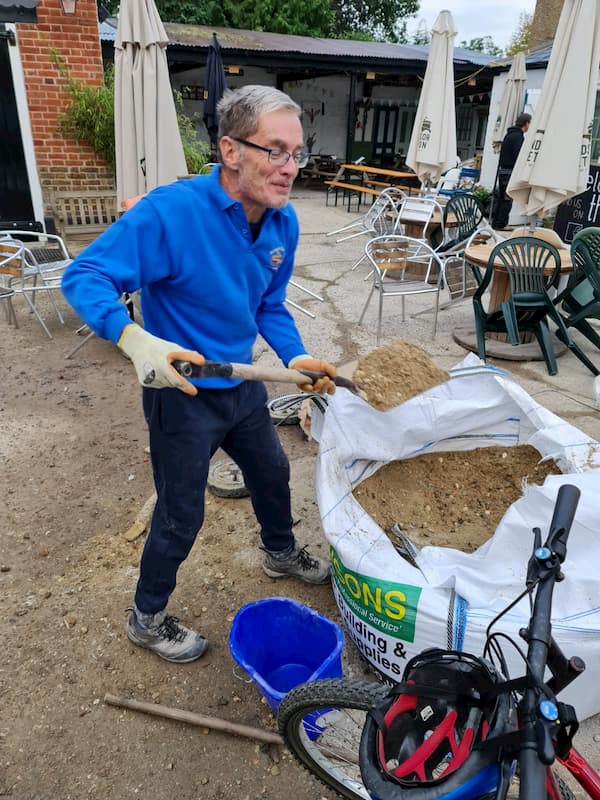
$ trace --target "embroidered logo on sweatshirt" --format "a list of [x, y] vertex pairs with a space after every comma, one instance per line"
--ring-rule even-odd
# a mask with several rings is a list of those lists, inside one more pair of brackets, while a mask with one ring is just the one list
[[270, 256], [271, 260], [270, 264], [271, 268], [278, 268], [282, 264], [285, 252], [284, 247], [278, 246], [270, 251]]

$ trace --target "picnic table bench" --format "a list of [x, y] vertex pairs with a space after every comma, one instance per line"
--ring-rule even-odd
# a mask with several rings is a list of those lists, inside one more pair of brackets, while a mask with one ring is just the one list
[[381, 192], [377, 189], [372, 188], [361, 183], [350, 183], [342, 181], [329, 180], [324, 183], [329, 187], [326, 197], [326, 205], [328, 205], [329, 197], [333, 194], [335, 198], [335, 205], [337, 205], [338, 195], [338, 191], [342, 190], [348, 201], [346, 210], [350, 211], [351, 199], [353, 196], [357, 201], [357, 210], [360, 209], [361, 202], [365, 196], [373, 198], [378, 197]]

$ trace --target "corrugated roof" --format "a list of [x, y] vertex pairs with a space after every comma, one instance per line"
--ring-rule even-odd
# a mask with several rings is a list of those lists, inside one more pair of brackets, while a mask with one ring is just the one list
[[[427, 61], [429, 48], [424, 46], [298, 36], [265, 32], [172, 23], [163, 23], [171, 46], [188, 47], [197, 49], [208, 48], [211, 40], [212, 32], [216, 33], [221, 47], [225, 55], [228, 51], [262, 53], [281, 53], [324, 57], [357, 58], [387, 61]], [[493, 60], [490, 55], [455, 47], [454, 60], [457, 64], [484, 66]], [[100, 39], [106, 42], [115, 41], [117, 19], [111, 18], [100, 25]]]
[[[526, 67], [533, 68], [538, 68], [546, 66], [549, 60], [553, 44], [553, 40], [549, 40], [526, 52], [525, 61]], [[490, 68], [509, 69], [512, 63], [513, 57], [509, 56], [491, 61], [488, 65]]]

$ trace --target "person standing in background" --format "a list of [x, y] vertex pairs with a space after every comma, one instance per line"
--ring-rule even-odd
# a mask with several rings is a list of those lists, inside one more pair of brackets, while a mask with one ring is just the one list
[[524, 136], [530, 126], [531, 115], [527, 113], [521, 113], [517, 119], [514, 126], [509, 127], [501, 145], [497, 178], [497, 189], [495, 197], [491, 224], [493, 229], [502, 230], [508, 226], [513, 201], [506, 191], [514, 167], [524, 140]]

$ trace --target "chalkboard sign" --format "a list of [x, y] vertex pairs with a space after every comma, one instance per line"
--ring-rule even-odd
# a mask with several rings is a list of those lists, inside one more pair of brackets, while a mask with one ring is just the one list
[[596, 226], [600, 227], [600, 166], [591, 166], [588, 178], [586, 191], [569, 199], [560, 205], [557, 210], [553, 228], [565, 242], [570, 244], [578, 231], [585, 227]]

